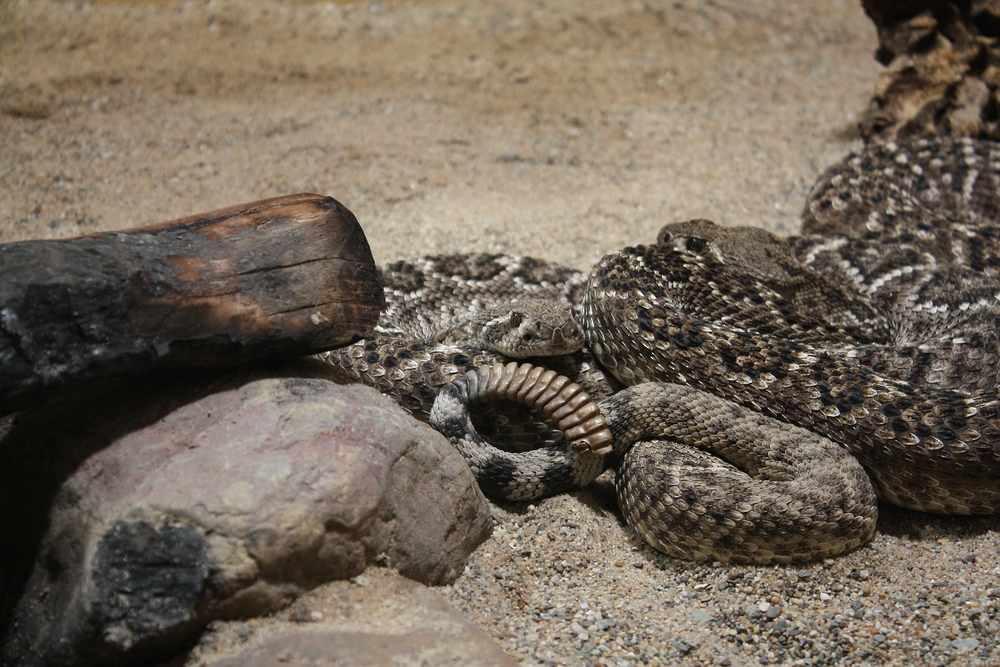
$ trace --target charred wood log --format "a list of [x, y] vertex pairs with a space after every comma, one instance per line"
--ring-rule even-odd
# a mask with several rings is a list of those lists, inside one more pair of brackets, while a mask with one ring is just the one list
[[367, 240], [354, 215], [334, 199], [314, 194], [299, 194], [259, 201], [156, 225], [65, 240], [20, 242], [0, 245], [0, 413], [9, 412], [48, 389], [89, 378], [136, 373], [158, 367], [234, 365], [254, 360], [315, 353], [369, 336], [384, 304], [381, 286]]
[[875, 93], [860, 123], [861, 133], [866, 142], [938, 135], [944, 136], [1000, 139], [1000, 0], [862, 0], [863, 7], [876, 26], [879, 44], [875, 58], [886, 67], [879, 79]]

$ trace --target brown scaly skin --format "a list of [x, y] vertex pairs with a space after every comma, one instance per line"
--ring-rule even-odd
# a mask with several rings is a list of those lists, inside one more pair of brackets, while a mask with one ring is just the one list
[[[589, 346], [604, 366], [626, 385], [661, 380], [684, 383], [815, 432], [843, 445], [864, 465], [882, 498], [907, 508], [955, 514], [990, 513], [1000, 510], [1000, 407], [996, 387], [998, 356], [996, 330], [1000, 284], [994, 274], [1000, 264], [996, 229], [980, 221], [977, 211], [997, 205], [998, 159], [994, 144], [922, 142], [910, 145], [878, 147], [831, 170], [818, 185], [810, 204], [807, 231], [822, 229], [823, 234], [792, 242], [802, 258], [818, 266], [838, 267], [837, 282], [802, 266], [792, 276], [740, 266], [738, 231], [684, 225], [664, 228], [660, 244], [623, 249], [603, 259], [593, 271], [584, 304], [583, 323]], [[860, 295], [870, 303], [855, 316], [859, 327], [872, 332], [855, 347], [839, 334], [823, 343], [823, 311], [796, 307], [795, 300], [820, 303], [822, 294], [836, 294], [844, 285], [865, 287]], [[910, 191], [916, 183], [924, 194], [935, 183], [941, 190], [930, 203]], [[746, 245], [760, 246], [759, 229], [745, 235]], [[905, 264], [906, 253], [895, 254], [900, 246], [917, 254]], [[844, 235], [836, 235], [836, 219], [844, 219]], [[862, 361], [878, 363], [881, 373]]]
[[[443, 277], [449, 299], [460, 285], [481, 299], [493, 293], [541, 298], [546, 289], [576, 314], [590, 350], [611, 374], [630, 387], [599, 403], [615, 438], [616, 485], [625, 517], [651, 545], [682, 558], [780, 563], [835, 554], [865, 542], [874, 528], [875, 502], [868, 476], [882, 499], [910, 508], [947, 513], [993, 513], [1000, 507], [1000, 344], [997, 333], [1000, 259], [1000, 228], [993, 226], [1000, 208], [1000, 154], [992, 143], [933, 140], [875, 146], [834, 166], [817, 182], [804, 212], [804, 237], [783, 241], [757, 229], [722, 229], [703, 219], [666, 226], [654, 245], [626, 248], [604, 258], [588, 277], [534, 259], [458, 254], [428, 260], [420, 266], [435, 267], [437, 278], [414, 263], [408, 276], [417, 297], [433, 304]], [[496, 357], [471, 347], [450, 351], [410, 340], [390, 323], [386, 330], [342, 356], [340, 363], [356, 376], [396, 395], [429, 397], [452, 378]], [[494, 467], [493, 487], [541, 488], [546, 471], [522, 472], [514, 455]], [[612, 389], [601, 381], [593, 393], [606, 397]], [[590, 371], [602, 370], [581, 356]]]

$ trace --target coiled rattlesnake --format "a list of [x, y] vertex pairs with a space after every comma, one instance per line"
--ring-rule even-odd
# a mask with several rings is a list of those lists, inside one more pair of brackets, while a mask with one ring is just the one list
[[[617, 389], [601, 381], [601, 368], [629, 388], [600, 403], [616, 440], [617, 487], [625, 516], [653, 546], [681, 557], [763, 561], [804, 559], [843, 551], [867, 540], [874, 528], [874, 495], [849, 452], [862, 464], [881, 498], [908, 508], [947, 513], [991, 513], [1000, 508], [1000, 346], [996, 331], [1000, 261], [1000, 152], [992, 142], [922, 140], [874, 146], [832, 167], [814, 187], [804, 211], [803, 236], [785, 241], [755, 229], [724, 229], [702, 220], [665, 226], [654, 245], [625, 248], [604, 258], [588, 277], [538, 260], [471, 255], [431, 260], [439, 266], [413, 265], [409, 286], [422, 296], [469, 286], [476, 311], [487, 296], [551, 299], [572, 308], [598, 364], [582, 354], [540, 362], [569, 372], [582, 369], [581, 382], [600, 399]], [[330, 357], [353, 377], [399, 396], [413, 411], [423, 415], [439, 387], [472, 368], [492, 365], [498, 357], [474, 346], [412, 341], [389, 329]], [[547, 493], [586, 479], [542, 473], [534, 473], [534, 492]], [[513, 456], [481, 465], [500, 478], [523, 475]], [[549, 450], [541, 457], [554, 469], [567, 464]], [[737, 469], [765, 478], [763, 491]], [[461, 419], [449, 414], [439, 422], [458, 430]], [[407, 291], [396, 280], [388, 297]], [[506, 494], [506, 486], [493, 479], [490, 488]], [[448, 391], [463, 394], [465, 379]], [[729, 461], [709, 460], [706, 449]], [[448, 317], [469, 317], [446, 307]], [[751, 440], [771, 433], [765, 444]]]

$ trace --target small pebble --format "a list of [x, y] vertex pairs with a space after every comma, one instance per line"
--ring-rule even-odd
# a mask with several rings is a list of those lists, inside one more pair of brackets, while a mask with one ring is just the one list
[[951, 646], [960, 653], [966, 653], [974, 650], [980, 646], [980, 640], [973, 638], [965, 638], [961, 639], [956, 639], [951, 641]]

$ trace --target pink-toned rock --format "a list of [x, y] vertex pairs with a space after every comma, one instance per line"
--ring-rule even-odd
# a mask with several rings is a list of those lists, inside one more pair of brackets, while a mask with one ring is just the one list
[[353, 582], [341, 581], [328, 584], [306, 594], [287, 609], [276, 615], [247, 622], [215, 623], [187, 658], [185, 667], [371, 667], [377, 665], [400, 667], [428, 665], [466, 667], [514, 667], [518, 664], [482, 631], [471, 624], [437, 593], [417, 583], [380, 568], [373, 568]]
[[5, 660], [15, 665], [80, 665], [142, 658], [191, 640], [212, 619], [252, 616], [279, 608], [318, 583], [355, 576], [376, 561], [424, 583], [446, 583], [461, 573], [467, 554], [491, 532], [490, 512], [464, 461], [442, 436], [407, 416], [389, 400], [364, 387], [338, 385], [310, 374], [312, 366], [295, 369], [298, 377], [169, 375], [60, 399], [19, 418], [0, 445], [0, 524], [5, 572], [26, 572], [22, 581], [7, 581], [3, 599], [15, 599], [13, 591], [24, 585], [5, 640]]

